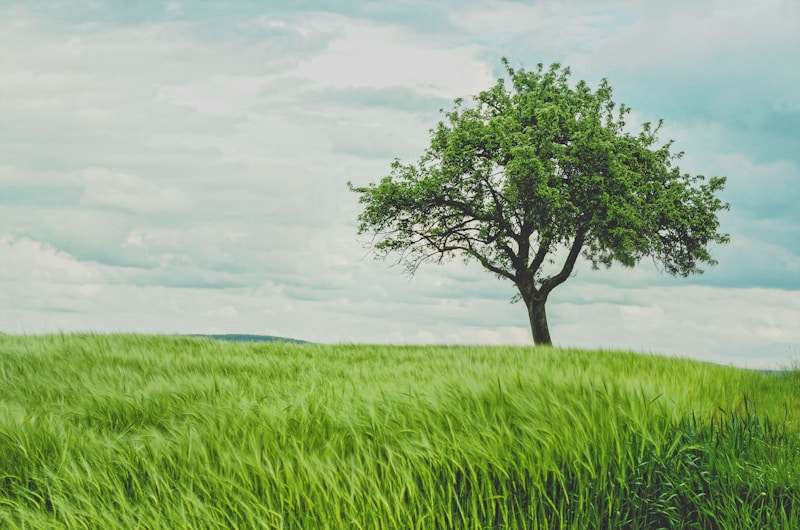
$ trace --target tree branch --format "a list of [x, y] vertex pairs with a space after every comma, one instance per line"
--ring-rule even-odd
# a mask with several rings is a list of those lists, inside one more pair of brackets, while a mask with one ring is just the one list
[[543, 263], [549, 250], [549, 243], [546, 243], [542, 240], [538, 249], [533, 259], [526, 269], [529, 274], [535, 274], [539, 269]]
[[579, 255], [585, 239], [586, 233], [586, 229], [580, 228], [577, 233], [561, 271], [555, 275], [545, 279], [542, 283], [541, 291], [546, 295], [559, 285], [567, 280], [572, 272], [576, 261]]
[[[452, 243], [434, 238], [428, 234], [421, 232], [416, 232], [413, 234], [419, 237], [414, 243], [424, 241], [431, 248], [436, 251], [425, 255], [415, 261], [417, 265], [435, 255], [439, 255], [441, 260], [446, 253], [459, 251], [464, 252], [478, 261], [485, 268], [491, 272], [508, 279], [514, 281], [516, 277], [508, 271], [492, 263], [486, 256], [475, 249], [472, 242], [476, 241], [483, 244], [483, 241], [465, 236], [461, 238], [464, 244]], [[415, 270], [416, 266], [412, 268]]]
[[512, 273], [493, 264], [483, 255], [475, 251], [468, 239], [468, 246], [456, 248], [465, 252], [480, 262], [483, 267], [499, 276], [506, 278], [512, 281], [515, 281], [515, 277]]
[[520, 233], [517, 233], [505, 217], [502, 203], [513, 208], [512, 202], [501, 192], [496, 189], [487, 176], [482, 175], [481, 180], [487, 187], [491, 195], [495, 211], [495, 220], [505, 233], [511, 238], [517, 241], [520, 252], [516, 253], [507, 245], [503, 244], [500, 247], [506, 254], [509, 260], [514, 266], [515, 269], [519, 269], [527, 253], [522, 251], [522, 246], [518, 244], [522, 236], [522, 222], [516, 214], [515, 215], [520, 226]]

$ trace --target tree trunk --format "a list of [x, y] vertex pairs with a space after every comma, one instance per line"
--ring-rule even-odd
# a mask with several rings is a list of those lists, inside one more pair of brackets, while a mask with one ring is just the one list
[[552, 344], [548, 326], [545, 307], [546, 297], [536, 296], [531, 297], [526, 297], [525, 301], [527, 308], [532, 332], [533, 340], [535, 345], [551, 346]]

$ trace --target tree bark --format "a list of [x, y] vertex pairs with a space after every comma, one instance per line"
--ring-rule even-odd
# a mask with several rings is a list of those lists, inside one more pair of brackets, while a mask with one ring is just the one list
[[550, 336], [545, 307], [546, 297], [537, 296], [526, 297], [525, 302], [527, 307], [532, 333], [534, 344], [538, 346], [551, 346], [552, 342]]

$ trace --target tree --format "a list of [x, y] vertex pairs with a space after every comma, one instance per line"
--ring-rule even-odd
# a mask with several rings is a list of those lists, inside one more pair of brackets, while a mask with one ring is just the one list
[[625, 118], [631, 110], [623, 104], [616, 108], [608, 81], [604, 79], [593, 92], [584, 80], [570, 86], [570, 70], [555, 63], [546, 71], [540, 63], [535, 71], [515, 70], [503, 59], [510, 86], [501, 77], [494, 87], [474, 97], [474, 106], [466, 107], [461, 99], [431, 133], [430, 145], [414, 165], [393, 161], [390, 174], [377, 183], [362, 187], [348, 186], [360, 195], [359, 234], [373, 233], [372, 242], [378, 258], [397, 252], [412, 276], [422, 262], [439, 262], [459, 255], [467, 261], [475, 260], [491, 273], [514, 283], [527, 308], [534, 344], [552, 344], [544, 306], [551, 292], [570, 277], [581, 254], [595, 269], [617, 263], [629, 268], [648, 255], [665, 272], [679, 277], [702, 272], [700, 264], [716, 265], [707, 248], [710, 243], [727, 243], [729, 235], [720, 233], [717, 212], [730, 207], [715, 195], [724, 188], [725, 178], [684, 175], [675, 163], [684, 153], [671, 153], [672, 140], [658, 146], [657, 134], [662, 124], [644, 123], [637, 135], [625, 131]]

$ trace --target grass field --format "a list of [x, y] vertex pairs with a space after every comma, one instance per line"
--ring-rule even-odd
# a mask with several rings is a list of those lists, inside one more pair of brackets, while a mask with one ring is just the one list
[[297, 529], [706, 528], [711, 529], [800, 528], [800, 371], [767, 374], [679, 359], [629, 353], [509, 347], [412, 347], [225, 343], [201, 339], [131, 335], [0, 336], [0, 528], [276, 528]]

